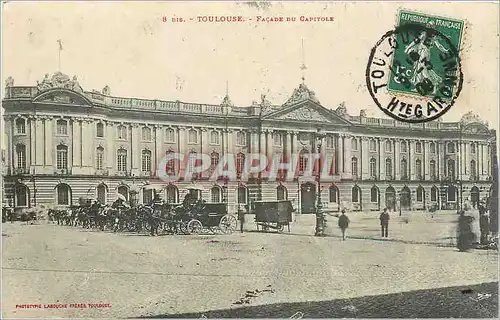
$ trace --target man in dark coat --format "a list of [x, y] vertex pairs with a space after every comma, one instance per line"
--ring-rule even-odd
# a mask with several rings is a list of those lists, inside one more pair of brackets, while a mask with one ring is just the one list
[[238, 206], [238, 219], [240, 222], [240, 232], [243, 233], [244, 231], [245, 213], [242, 209], [241, 206]]
[[347, 229], [350, 222], [349, 218], [345, 215], [345, 208], [344, 210], [343, 208], [342, 213], [339, 217], [339, 219], [338, 224], [341, 230], [342, 234], [342, 240], [345, 240], [345, 235], [346, 229]]
[[387, 208], [384, 208], [384, 210], [380, 215], [379, 220], [380, 218], [382, 238], [383, 237], [388, 237], [388, 226], [390, 218], [388, 211], [387, 213]]
[[482, 203], [479, 206], [479, 212], [480, 216], [479, 220], [480, 228], [480, 244], [488, 244], [489, 224], [489, 219], [487, 215], [486, 214], [486, 209]]

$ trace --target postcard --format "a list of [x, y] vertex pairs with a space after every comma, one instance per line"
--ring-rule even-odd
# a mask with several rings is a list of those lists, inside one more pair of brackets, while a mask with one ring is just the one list
[[320, 1], [120, 2], [6, 2], [2, 4], [1, 188], [2, 210], [2, 319], [31, 318], [498, 318], [498, 179], [497, 138], [499, 122], [499, 30], [497, 2], [330, 2]]

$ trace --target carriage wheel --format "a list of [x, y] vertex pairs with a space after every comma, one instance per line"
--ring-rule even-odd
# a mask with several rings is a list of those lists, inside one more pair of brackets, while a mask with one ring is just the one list
[[284, 225], [282, 224], [278, 224], [277, 229], [279, 233], [282, 233], [284, 230]]
[[219, 224], [219, 228], [223, 233], [228, 234], [234, 232], [237, 228], [237, 220], [234, 216], [230, 215], [226, 215], [222, 217]]
[[193, 219], [189, 221], [187, 225], [187, 230], [188, 234], [200, 234], [203, 228], [202, 224], [199, 220]]

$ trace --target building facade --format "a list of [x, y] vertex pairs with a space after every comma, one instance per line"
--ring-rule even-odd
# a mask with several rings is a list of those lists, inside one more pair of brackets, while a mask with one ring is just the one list
[[[318, 181], [299, 177], [292, 180], [267, 181], [265, 174], [253, 174], [248, 181], [209, 180], [210, 170], [197, 176], [195, 182], [179, 180], [168, 184], [158, 179], [157, 166], [168, 152], [209, 154], [213, 168], [224, 154], [236, 154], [237, 169], [248, 153], [262, 153], [270, 158], [278, 154], [289, 160], [291, 154], [307, 155], [319, 150], [332, 156], [331, 172], [334, 181], [320, 182], [322, 203], [330, 210], [336, 211], [343, 207], [357, 212], [384, 209], [423, 210], [435, 205], [441, 208], [454, 209], [467, 199], [474, 202], [490, 195], [493, 180], [492, 161], [496, 148], [496, 132], [488, 128], [487, 124], [472, 113], [465, 114], [460, 122], [433, 122], [422, 124], [407, 124], [390, 119], [368, 118], [363, 110], [358, 116], [349, 115], [343, 103], [334, 110], [323, 107], [315, 95], [303, 82], [283, 105], [273, 105], [264, 97], [247, 107], [235, 107], [227, 95], [219, 105], [113, 97], [108, 86], [101, 91], [84, 91], [76, 80], [58, 72], [51, 77], [47, 76], [35, 86], [15, 86], [12, 78], [7, 79], [3, 104], [7, 145], [4, 157], [4, 189], [7, 200], [18, 209], [41, 205], [66, 206], [77, 203], [80, 197], [95, 198], [109, 204], [120, 194], [140, 202], [148, 202], [152, 197], [151, 184], [163, 184], [163, 198], [177, 204], [192, 185], [201, 188], [201, 197], [209, 202], [226, 202], [232, 212], [240, 205], [246, 209], [255, 200], [290, 199], [302, 213], [313, 213]], [[167, 170], [183, 175], [186, 163], [169, 163]], [[299, 158], [298, 171], [303, 170], [306, 160]]]

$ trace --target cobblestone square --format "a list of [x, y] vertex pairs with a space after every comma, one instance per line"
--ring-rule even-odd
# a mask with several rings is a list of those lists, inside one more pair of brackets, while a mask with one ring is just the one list
[[[498, 251], [482, 250], [460, 253], [453, 245], [456, 214], [443, 211], [432, 215], [421, 213], [403, 213], [401, 217], [393, 214], [389, 238], [381, 242], [377, 213], [348, 213], [351, 220], [347, 241], [341, 241], [334, 216], [329, 219], [330, 237], [314, 238], [314, 215], [295, 216], [290, 233], [267, 233], [255, 232], [255, 225], [247, 218], [246, 232], [227, 235], [165, 236], [153, 237], [132, 233], [117, 233], [88, 230], [78, 227], [58, 226], [47, 222], [31, 225], [19, 222], [3, 224], [3, 264], [2, 273], [3, 293], [2, 310], [4, 318], [13, 317], [130, 317], [170, 315], [282, 303], [297, 303], [356, 298], [426, 289], [472, 285], [498, 281]], [[44, 308], [51, 304], [67, 304], [66, 308]], [[41, 304], [41, 308], [19, 308], [27, 304], [32, 305]], [[71, 304], [86, 304], [85, 308], [67, 307]], [[332, 311], [326, 317], [346, 316]], [[91, 308], [90, 304], [104, 306], [108, 307]]]

